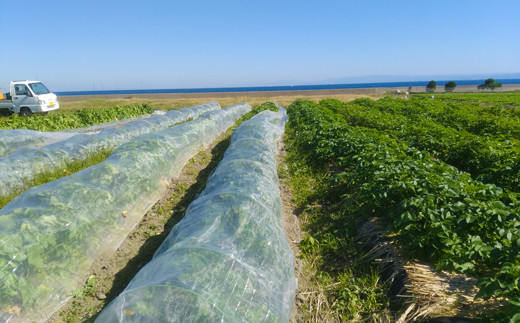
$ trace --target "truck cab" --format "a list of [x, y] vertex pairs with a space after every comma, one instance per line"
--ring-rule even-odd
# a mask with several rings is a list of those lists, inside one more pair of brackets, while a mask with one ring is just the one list
[[10, 92], [3, 95], [4, 99], [0, 99], [0, 109], [9, 109], [10, 112], [17, 113], [22, 116], [29, 116], [34, 113], [46, 113], [53, 110], [59, 109], [59, 104], [57, 100], [57, 96], [53, 93], [49, 91], [47, 87], [42, 83], [38, 81], [32, 81], [27, 80], [23, 81], [12, 81], [10, 84]]

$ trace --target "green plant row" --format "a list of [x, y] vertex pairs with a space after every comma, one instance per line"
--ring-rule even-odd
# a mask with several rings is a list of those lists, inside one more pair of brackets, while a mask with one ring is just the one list
[[106, 109], [92, 110], [81, 109], [71, 113], [53, 113], [46, 115], [34, 115], [30, 117], [21, 117], [16, 114], [11, 115], [9, 118], [0, 118], [0, 129], [28, 129], [42, 131], [56, 131], [68, 129], [72, 129], [86, 127], [106, 122], [135, 117], [153, 112], [153, 108], [145, 103], [140, 105], [126, 106], [117, 106]]
[[[520, 106], [520, 92], [503, 93], [435, 93], [435, 100], [452, 101], [471, 102], [491, 104], [509, 105], [516, 106]], [[431, 94], [420, 94], [418, 95], [414, 95], [414, 97], [431, 97]]]
[[480, 277], [480, 297], [506, 296], [515, 301], [520, 300], [520, 230], [520, 194], [506, 192], [494, 185], [473, 180], [469, 174], [460, 172], [455, 168], [432, 158], [430, 154], [411, 148], [380, 131], [346, 125], [329, 110], [311, 102], [295, 101], [289, 108], [289, 119], [300, 149], [308, 151], [309, 157], [317, 163], [330, 165], [335, 174], [336, 190], [343, 200], [342, 213], [360, 216], [378, 216], [383, 218], [396, 233], [396, 237], [414, 256], [424, 258], [435, 263], [437, 268], [471, 273]]
[[361, 126], [384, 131], [388, 134], [405, 142], [409, 146], [428, 151], [433, 158], [439, 159], [463, 171], [468, 172], [476, 179], [487, 183], [491, 183], [519, 193], [520, 191], [520, 141], [514, 139], [508, 140], [485, 136], [478, 136], [466, 131], [444, 126], [428, 118], [418, 119], [413, 119], [404, 114], [393, 114], [383, 111], [369, 104], [364, 104], [367, 100], [361, 100], [350, 103], [344, 103], [337, 100], [328, 99], [321, 102], [321, 105], [336, 113], [352, 126]]
[[458, 130], [463, 130], [481, 136], [499, 137], [505, 139], [520, 139], [520, 111], [515, 108], [506, 108], [499, 106], [479, 106], [481, 105], [462, 102], [447, 102], [418, 98], [405, 99], [387, 97], [376, 101], [366, 99], [362, 100], [357, 100], [358, 104], [371, 106], [376, 108], [383, 112], [399, 115], [404, 115], [413, 120], [418, 120], [429, 119], [445, 126], [454, 128]]
[[[364, 256], [366, 252], [356, 238], [356, 216], [341, 211], [343, 203], [335, 185], [335, 177], [326, 163], [317, 163], [309, 153], [306, 147], [299, 149], [299, 130], [287, 125], [284, 143], [287, 152], [285, 165], [280, 166], [278, 171], [280, 178], [286, 178], [291, 190], [292, 199], [298, 212], [299, 224], [302, 234], [299, 250], [302, 260], [300, 276], [307, 277], [303, 292], [310, 291], [321, 294], [320, 297], [312, 298], [298, 305], [303, 321], [308, 322], [321, 321], [392, 322], [391, 298], [391, 289], [390, 284], [380, 277], [380, 269], [374, 267]], [[321, 300], [322, 306], [318, 306]]]

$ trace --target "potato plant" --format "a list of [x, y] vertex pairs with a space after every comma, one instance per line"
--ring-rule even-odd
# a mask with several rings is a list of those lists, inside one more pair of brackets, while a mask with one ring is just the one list
[[359, 216], [375, 216], [382, 217], [400, 241], [413, 256], [424, 258], [436, 264], [437, 268], [468, 273], [479, 277], [480, 297], [507, 296], [514, 302], [520, 298], [519, 260], [520, 244], [520, 194], [506, 191], [493, 184], [486, 184], [474, 179], [467, 173], [434, 158], [427, 152], [416, 149], [382, 131], [345, 124], [343, 117], [326, 106], [307, 101], [296, 101], [289, 108], [289, 124], [294, 134], [294, 140], [301, 150], [308, 152], [309, 158], [316, 163], [329, 165], [334, 172], [335, 190], [344, 201], [342, 212]]

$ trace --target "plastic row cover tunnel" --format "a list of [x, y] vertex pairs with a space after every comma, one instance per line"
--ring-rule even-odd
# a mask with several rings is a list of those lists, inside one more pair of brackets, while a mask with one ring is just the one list
[[169, 178], [177, 176], [187, 161], [229, 127], [239, 117], [252, 109], [248, 104], [240, 104], [220, 110], [206, 112], [197, 119], [154, 133], [143, 135], [123, 145], [104, 161], [70, 176], [28, 190], [0, 210], [0, 320], [14, 322], [46, 319], [67, 299], [70, 292], [82, 282], [94, 259], [106, 248], [116, 248], [152, 205], [157, 201], [168, 184]]
[[0, 196], [5, 196], [17, 189], [23, 187], [28, 180], [32, 180], [36, 175], [49, 170], [63, 168], [68, 162], [86, 159], [88, 155], [101, 149], [114, 149], [131, 139], [147, 133], [158, 131], [189, 119], [194, 118], [207, 111], [213, 111], [221, 108], [216, 102], [202, 105], [170, 111], [163, 115], [155, 115], [146, 120], [138, 120], [117, 128], [107, 128], [96, 134], [79, 134], [65, 140], [42, 147], [27, 147], [16, 150], [7, 157], [0, 159]]
[[[9, 130], [0, 129], [0, 157], [6, 157], [11, 153], [18, 149], [26, 147], [39, 147], [65, 140], [80, 133], [94, 134], [106, 128], [122, 126], [137, 120], [149, 119], [152, 115], [148, 114], [132, 118], [118, 120], [104, 123], [83, 128], [71, 129], [55, 132], [43, 132], [34, 130], [22, 129], [7, 129]], [[156, 114], [164, 114], [163, 111], [158, 110], [153, 113]]]
[[87, 133], [88, 132], [97, 132], [110, 127], [115, 127], [122, 126], [137, 120], [145, 120], [149, 118], [154, 115], [162, 115], [166, 113], [165, 111], [161, 110], [154, 110], [153, 114], [148, 114], [140, 115], [135, 117], [117, 120], [111, 121], [82, 128], [70, 129], [64, 129], [63, 132]]
[[259, 322], [288, 322], [295, 292], [294, 257], [282, 225], [282, 206], [279, 194], [276, 161], [276, 144], [283, 132], [286, 115], [282, 108], [279, 113], [265, 111], [239, 126], [232, 135], [231, 143], [219, 165], [209, 178], [205, 190], [189, 206], [183, 219], [175, 227], [147, 265], [141, 269], [123, 292], [102, 311], [95, 322], [225, 322], [236, 321]]
[[21, 148], [35, 146], [37, 147], [46, 145], [65, 140], [74, 136], [78, 133], [68, 132], [43, 132], [25, 129], [12, 129], [6, 130], [2, 129], [0, 132], [0, 157], [6, 157], [13, 152]]

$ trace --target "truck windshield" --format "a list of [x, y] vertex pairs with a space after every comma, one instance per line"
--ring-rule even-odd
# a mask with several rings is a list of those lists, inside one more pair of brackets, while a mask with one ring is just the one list
[[37, 95], [50, 93], [50, 91], [41, 83], [30, 83], [29, 85], [33, 92]]

